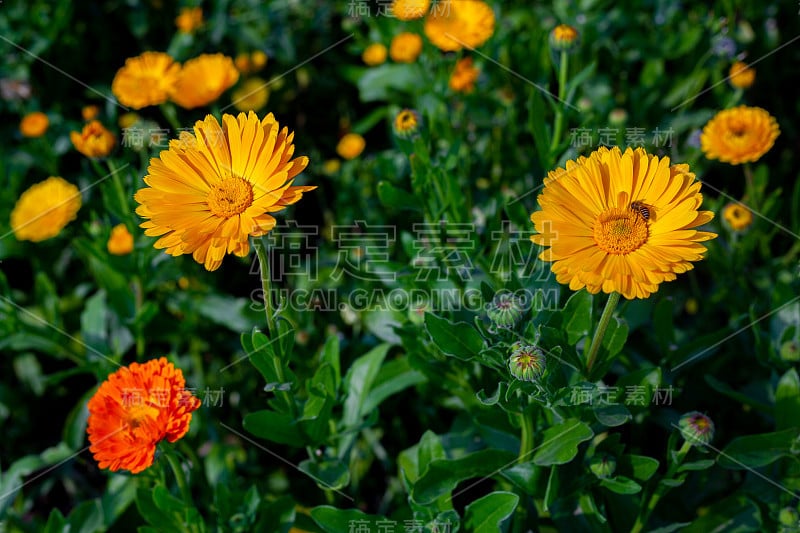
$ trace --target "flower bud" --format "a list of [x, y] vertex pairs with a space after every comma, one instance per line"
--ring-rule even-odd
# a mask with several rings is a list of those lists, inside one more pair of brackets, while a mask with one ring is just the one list
[[492, 301], [488, 306], [487, 311], [488, 316], [496, 326], [503, 328], [513, 328], [523, 316], [524, 310], [519, 298], [509, 292], [497, 293]]
[[678, 424], [683, 438], [692, 445], [701, 446], [710, 443], [713, 438], [714, 432], [714, 425], [711, 419], [707, 416], [699, 412], [693, 411], [682, 416]]
[[570, 51], [578, 44], [579, 38], [579, 32], [574, 27], [564, 24], [560, 24], [553, 29], [550, 34], [550, 44], [553, 50], [558, 51]]
[[546, 360], [542, 350], [535, 346], [531, 345], [524, 345], [521, 343], [515, 343], [512, 354], [509, 360], [509, 368], [511, 373], [516, 379], [524, 381], [534, 381], [539, 379], [544, 373], [546, 366]]
[[592, 457], [589, 468], [594, 475], [602, 479], [611, 477], [615, 472], [617, 463], [615, 458], [613, 456], [605, 454], [597, 455]]
[[393, 128], [396, 135], [401, 138], [408, 138], [417, 133], [421, 124], [421, 119], [419, 115], [416, 111], [409, 109], [402, 109], [396, 116], [393, 123]]

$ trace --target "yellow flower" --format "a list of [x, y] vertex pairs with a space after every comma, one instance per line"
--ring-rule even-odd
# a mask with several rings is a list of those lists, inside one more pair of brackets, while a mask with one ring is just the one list
[[735, 231], [744, 231], [753, 223], [753, 216], [750, 210], [742, 204], [738, 203], [728, 203], [723, 210], [723, 218], [730, 226]]
[[755, 69], [740, 61], [736, 61], [731, 66], [729, 72], [729, 81], [734, 88], [746, 89], [753, 85], [756, 74]]
[[78, 211], [81, 206], [81, 194], [77, 187], [60, 177], [51, 177], [32, 186], [21, 195], [12, 212], [10, 219], [11, 227], [17, 239], [38, 242], [54, 237], [71, 221], [75, 219]]
[[133, 249], [133, 237], [124, 224], [117, 224], [112, 230], [107, 245], [108, 252], [114, 255], [125, 255], [130, 253]]
[[121, 104], [136, 109], [164, 103], [173, 91], [181, 69], [168, 54], [160, 52], [145, 52], [139, 56], [127, 59], [124, 66], [118, 70], [112, 82], [112, 91]]
[[107, 156], [112, 150], [115, 144], [115, 136], [108, 130], [98, 120], [93, 120], [84, 126], [81, 133], [73, 131], [70, 134], [70, 138], [76, 149], [84, 155], [91, 158], [98, 158]]
[[89, 121], [95, 119], [99, 114], [99, 110], [98, 106], [94, 105], [83, 106], [81, 113], [84, 121]]
[[457, 51], [463, 47], [472, 48], [479, 47], [491, 37], [494, 31], [495, 17], [493, 10], [484, 2], [480, 0], [450, 0], [437, 5], [428, 15], [425, 20], [424, 31], [429, 40], [442, 51]]
[[140, 116], [136, 113], [132, 112], [128, 112], [121, 115], [118, 119], [118, 124], [120, 128], [125, 129], [130, 128], [140, 120]]
[[757, 107], [740, 106], [718, 112], [704, 127], [700, 138], [701, 148], [708, 159], [715, 159], [735, 165], [743, 163], [756, 161], [772, 147], [780, 132], [777, 122], [766, 110]]
[[263, 69], [266, 65], [269, 57], [262, 51], [258, 50], [249, 54], [247, 53], [241, 53], [236, 56], [234, 63], [240, 73], [245, 74], [256, 72]]
[[250, 111], [258, 111], [266, 105], [269, 97], [269, 91], [266, 81], [258, 77], [254, 77], [247, 80], [237, 89], [232, 94], [232, 103], [237, 110], [245, 112]]
[[176, 83], [174, 92], [171, 96], [172, 100], [180, 106], [186, 109], [190, 109], [206, 105], [218, 99], [222, 93], [235, 84], [239, 77], [239, 73], [235, 67], [232, 59], [221, 54], [203, 54], [185, 63]]
[[458, 60], [449, 81], [449, 87], [454, 91], [458, 92], [469, 93], [473, 91], [480, 72], [477, 68], [473, 66], [473, 60], [470, 56]]
[[547, 247], [539, 256], [541, 260], [554, 262], [552, 268], [558, 282], [568, 284], [572, 291], [585, 287], [592, 294], [602, 291], [608, 293], [617, 292], [629, 299], [647, 297], [658, 289], [659, 284], [693, 268], [692, 262], [702, 260], [707, 249], [700, 243], [716, 237], [713, 233], [694, 230], [713, 219], [713, 212], [697, 210], [702, 204], [701, 184], [685, 164], [670, 165], [670, 158], [648, 155], [643, 148], [628, 149], [623, 153], [616, 147], [609, 149], [602, 147], [588, 156], [568, 161], [565, 168], [550, 172], [538, 200], [541, 210], [530, 215], [537, 233], [530, 238], [536, 244]]
[[365, 139], [360, 135], [356, 133], [348, 133], [341, 138], [336, 148], [337, 153], [344, 159], [349, 160], [356, 158], [362, 153], [365, 147]]
[[37, 111], [28, 114], [24, 116], [20, 123], [19, 128], [20, 131], [23, 136], [33, 138], [40, 137], [45, 134], [49, 126], [49, 120], [46, 114]]
[[183, 7], [175, 20], [175, 24], [180, 33], [191, 33], [203, 25], [203, 13], [201, 7]]
[[268, 56], [265, 52], [259, 50], [253, 51], [250, 56], [250, 62], [254, 71], [258, 71], [262, 69], [266, 66], [268, 60]]
[[387, 49], [382, 43], [373, 43], [366, 48], [362, 54], [362, 61], [369, 66], [376, 66], [385, 62], [387, 57]]
[[570, 50], [575, 44], [576, 46], [579, 37], [579, 33], [574, 27], [564, 24], [560, 24], [553, 29], [550, 34], [550, 42], [553, 49], [560, 51]]
[[430, 0], [394, 0], [391, 9], [391, 13], [400, 20], [407, 21], [421, 18], [427, 11], [430, 5]]
[[327, 175], [332, 175], [337, 174], [341, 167], [341, 160], [334, 158], [325, 161], [322, 168], [323, 172]]
[[420, 125], [420, 119], [419, 115], [416, 111], [409, 109], [403, 109], [395, 117], [393, 125], [395, 133], [400, 137], [405, 138], [415, 134]]
[[292, 186], [295, 177], [306, 168], [309, 159], [304, 156], [292, 158], [294, 152], [293, 135], [285, 126], [282, 130], [272, 113], [260, 120], [254, 112], [235, 116], [224, 114], [221, 125], [211, 114], [194, 125], [194, 134], [183, 131], [180, 139], [170, 141], [169, 148], [152, 160], [144, 180], [148, 187], [138, 190], [134, 197], [140, 205], [135, 211], [146, 221], [141, 224], [146, 236], [159, 237], [153, 246], [173, 256], [190, 254], [209, 271], [217, 270], [227, 253], [245, 257], [250, 251], [248, 238], [262, 236], [277, 224], [271, 215], [298, 201], [305, 192], [317, 188], [312, 186]]
[[407, 63], [414, 63], [422, 51], [422, 39], [418, 34], [407, 32], [403, 32], [394, 37], [390, 45], [390, 49], [389, 53], [393, 61]]

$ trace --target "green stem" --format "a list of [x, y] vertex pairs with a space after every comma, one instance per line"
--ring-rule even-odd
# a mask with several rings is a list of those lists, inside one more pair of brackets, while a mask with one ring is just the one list
[[531, 460], [529, 456], [533, 449], [534, 433], [534, 423], [532, 413], [524, 411], [519, 414], [521, 430], [521, 442], [518, 460], [520, 463]]
[[163, 114], [171, 126], [175, 131], [168, 137], [173, 138], [178, 138], [178, 132], [183, 128], [178, 120], [176, 110], [172, 104], [168, 103], [164, 103], [159, 106]]
[[598, 326], [591, 343], [587, 357], [587, 373], [590, 373], [596, 360], [603, 339], [610, 320], [619, 300], [620, 296], [619, 292], [612, 292], [609, 296], [599, 322]]
[[[189, 510], [194, 506], [190, 490], [181, 463], [176, 454], [171, 448], [164, 447], [164, 456], [169, 464], [175, 476], [177, 485], [184, 501], [184, 524], [189, 524]], [[191, 527], [186, 529], [188, 532], [194, 530]]]
[[121, 177], [121, 173], [111, 159], [107, 159], [106, 162], [110, 172], [113, 185], [119, 201], [120, 207], [124, 210], [124, 214], [126, 218], [130, 219], [131, 215], [131, 211], [129, 199], [130, 198], [126, 191]]
[[274, 340], [276, 336], [273, 312], [271, 288], [271, 279], [269, 257], [263, 240], [253, 242], [260, 265], [260, 274], [262, 286], [267, 324], [268, 331], [270, 339]]
[[[661, 483], [660, 482], [650, 497], [646, 506], [641, 509], [631, 530], [631, 533], [640, 533], [646, 525], [653, 511], [662, 497], [669, 491], [670, 487]], [[674, 475], [682, 463], [692, 446], [689, 441], [685, 441], [677, 454], [676, 460], [670, 466], [666, 474], [662, 479], [671, 479]]]
[[566, 89], [568, 73], [568, 63], [569, 57], [567, 51], [560, 51], [560, 62], [558, 75], [559, 79], [558, 97], [559, 101], [559, 105], [556, 112], [554, 130], [553, 136], [551, 142], [550, 151], [553, 156], [559, 145], [564, 126]]

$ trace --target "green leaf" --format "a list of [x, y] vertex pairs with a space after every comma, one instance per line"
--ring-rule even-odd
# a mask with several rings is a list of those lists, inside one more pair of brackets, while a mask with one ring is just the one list
[[761, 531], [766, 531], [763, 526], [760, 511], [756, 504], [742, 495], [736, 495], [714, 504], [709, 508], [706, 514], [694, 521], [680, 532], [685, 533], [704, 533], [720, 531], [727, 533], [741, 533]]
[[408, 358], [404, 356], [393, 360], [382, 366], [364, 402], [363, 412], [369, 412], [375, 409], [387, 398], [405, 389], [427, 381], [425, 375], [411, 368], [408, 361]]
[[501, 525], [506, 519], [512, 515], [519, 501], [519, 496], [510, 492], [495, 491], [474, 501], [470, 504], [466, 506], [464, 518], [464, 525], [467, 531], [479, 533], [493, 533], [502, 530]]
[[66, 520], [62, 513], [57, 509], [53, 509], [50, 513], [48, 520], [42, 532], [43, 533], [63, 533], [68, 528]]
[[586, 291], [582, 291], [575, 292], [568, 300], [562, 312], [564, 328], [567, 334], [567, 339], [570, 345], [574, 345], [585, 336], [589, 335], [592, 325], [592, 295]]
[[734, 389], [729, 385], [719, 380], [708, 374], [704, 374], [705, 381], [716, 391], [729, 397], [743, 404], [748, 405], [764, 413], [771, 413], [772, 409], [771, 406], [757, 400], [739, 392]]
[[619, 471], [630, 475], [635, 479], [642, 481], [648, 481], [657, 470], [660, 462], [652, 457], [628, 454], [622, 456], [618, 459], [617, 466]]
[[459, 459], [452, 460], [442, 459], [432, 461], [425, 472], [414, 485], [411, 496], [414, 501], [421, 504], [429, 504], [441, 496], [450, 492], [462, 481], [473, 478], [491, 476], [497, 473], [514, 462], [516, 455], [510, 452], [492, 449], [479, 451]]
[[527, 494], [531, 495], [535, 494], [538, 480], [545, 470], [536, 466], [530, 462], [522, 462], [501, 471], [501, 475], [506, 478], [517, 486], [523, 489]]
[[617, 477], [600, 480], [600, 485], [618, 494], [635, 494], [641, 491], [641, 486], [633, 480], [623, 476], [615, 476]]
[[259, 507], [258, 512], [259, 519], [252, 531], [273, 531], [281, 533], [288, 533], [294, 524], [296, 515], [296, 504], [290, 496], [285, 496], [273, 501], [263, 500]]
[[[326, 533], [341, 533], [353, 531], [352, 525], [357, 523], [357, 527], [363, 527], [365, 531], [370, 531], [377, 530], [379, 524], [397, 525], [397, 521], [390, 521], [385, 517], [377, 515], [369, 515], [354, 509], [348, 509], [344, 510], [335, 508], [331, 506], [321, 506], [311, 509], [310, 513], [312, 518], [321, 529]], [[388, 531], [395, 533], [394, 528]], [[385, 525], [383, 531], [386, 531]]]
[[560, 424], [551, 427], [543, 432], [539, 444], [533, 457], [533, 462], [538, 465], [545, 466], [568, 463], [577, 455], [579, 444], [592, 438], [595, 434], [588, 425], [576, 419], [569, 419]]
[[299, 447], [305, 444], [305, 440], [304, 436], [290, 415], [286, 413], [280, 413], [269, 410], [262, 410], [246, 415], [243, 420], [243, 426], [250, 433], [258, 437], [282, 444], [290, 445], [295, 447]]
[[108, 528], [104, 521], [102, 509], [98, 500], [90, 500], [77, 505], [70, 513], [67, 521], [70, 533], [94, 533], [98, 531], [106, 531]]
[[780, 430], [792, 427], [800, 427], [800, 378], [797, 373], [796, 369], [792, 368], [783, 375], [779, 380], [775, 394], [775, 409], [776, 429]]
[[417, 88], [419, 80], [425, 77], [421, 67], [417, 64], [388, 64], [372, 67], [364, 70], [363, 74], [358, 80], [357, 84], [362, 102], [370, 102], [380, 100], [387, 100], [393, 93], [400, 92], [410, 93]]
[[402, 210], [422, 211], [422, 203], [415, 195], [402, 189], [396, 187], [390, 183], [385, 181], [380, 181], [377, 186], [378, 198], [383, 205], [390, 208]]
[[798, 440], [798, 429], [790, 429], [778, 432], [744, 436], [733, 439], [721, 452], [717, 462], [720, 466], [730, 469], [740, 469], [755, 468], [771, 464], [783, 456], [793, 456], [792, 446]]
[[691, 471], [698, 471], [707, 469], [714, 465], [715, 461], [712, 459], [706, 459], [683, 464], [678, 468], [678, 472]]
[[659, 299], [656, 305], [653, 314], [653, 322], [656, 340], [661, 352], [666, 355], [670, 351], [670, 347], [675, 341], [675, 334], [673, 320], [673, 301], [669, 298]]
[[382, 364], [388, 352], [390, 345], [386, 344], [381, 344], [353, 362], [345, 377], [345, 387], [347, 394], [344, 403], [344, 410], [342, 420], [344, 427], [352, 427], [369, 411], [366, 407], [366, 400], [375, 380], [379, 373]]
[[333, 460], [316, 462], [310, 459], [301, 462], [297, 467], [315, 480], [320, 488], [328, 490], [338, 490], [346, 486], [350, 480], [350, 474], [347, 463], [337, 460]]
[[184, 529], [182, 524], [174, 514], [166, 512], [155, 505], [154, 498], [154, 492], [149, 489], [139, 488], [136, 493], [136, 506], [139, 513], [145, 521], [159, 531], [181, 531]]
[[[339, 339], [337, 335], [330, 335], [323, 346], [321, 357], [321, 362], [330, 364], [334, 371], [335, 383], [335, 387], [337, 394], [341, 384], [341, 369], [339, 345]], [[333, 397], [337, 397], [335, 393]]]
[[464, 322], [454, 323], [427, 312], [424, 319], [426, 330], [435, 344], [444, 354], [468, 361], [478, 356], [484, 345], [484, 340], [473, 326]]
[[612, 404], [608, 405], [596, 405], [593, 410], [595, 416], [600, 423], [608, 427], [616, 427], [624, 424], [632, 418], [632, 416], [626, 407], [620, 404]]

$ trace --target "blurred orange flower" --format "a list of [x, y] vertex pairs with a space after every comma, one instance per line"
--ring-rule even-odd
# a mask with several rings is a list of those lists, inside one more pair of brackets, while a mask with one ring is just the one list
[[160, 52], [145, 52], [139, 56], [127, 59], [124, 66], [118, 70], [112, 82], [112, 91], [122, 105], [137, 109], [166, 102], [170, 95], [174, 90], [181, 68], [170, 55]]
[[47, 130], [49, 126], [49, 120], [46, 114], [37, 111], [25, 115], [21, 121], [19, 128], [22, 135], [30, 138], [41, 137]]
[[776, 119], [765, 110], [757, 107], [740, 106], [718, 112], [704, 127], [700, 138], [702, 150], [708, 159], [716, 159], [734, 165], [756, 161], [768, 151], [773, 145], [780, 132]]
[[114, 255], [125, 255], [130, 253], [133, 249], [134, 242], [133, 237], [124, 224], [117, 224], [112, 230], [107, 245], [108, 252]]
[[107, 156], [115, 146], [115, 136], [108, 130], [98, 120], [93, 120], [84, 126], [80, 134], [74, 131], [70, 133], [70, 138], [76, 149], [84, 155], [91, 158], [98, 158]]
[[407, 21], [422, 18], [428, 10], [430, 5], [430, 0], [394, 0], [392, 5], [391, 12], [397, 19]]
[[219, 54], [204, 54], [186, 62], [178, 77], [171, 99], [186, 110], [206, 105], [216, 100], [229, 88], [235, 84], [239, 77], [239, 73], [231, 58], [218, 53]]
[[386, 61], [388, 52], [386, 46], [380, 43], [373, 43], [366, 48], [362, 54], [362, 61], [369, 66], [378, 66]]
[[201, 7], [183, 7], [175, 20], [175, 25], [181, 33], [191, 33], [203, 25], [203, 13]]
[[10, 218], [11, 227], [17, 239], [38, 242], [57, 236], [68, 223], [76, 218], [77, 213], [81, 206], [81, 194], [77, 187], [60, 177], [51, 177], [32, 186], [23, 192], [12, 211]]
[[404, 32], [395, 36], [391, 41], [389, 53], [394, 62], [413, 63], [418, 57], [422, 51], [423, 42], [421, 37], [414, 33]]
[[471, 57], [466, 57], [458, 60], [449, 81], [449, 87], [454, 91], [458, 92], [469, 93], [473, 91], [480, 72], [477, 68], [473, 66], [473, 61]]
[[425, 21], [424, 31], [429, 40], [442, 51], [455, 51], [460, 50], [464, 47], [471, 48], [479, 47], [489, 39], [494, 32], [495, 22], [495, 16], [491, 7], [481, 0], [449, 0], [445, 2], [441, 2], [432, 8]]
[[343, 158], [347, 160], [353, 159], [361, 154], [365, 147], [365, 140], [361, 135], [354, 133], [348, 133], [341, 138], [336, 148], [337, 153]]

